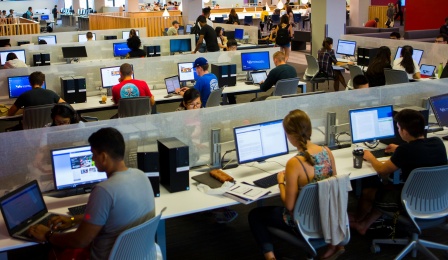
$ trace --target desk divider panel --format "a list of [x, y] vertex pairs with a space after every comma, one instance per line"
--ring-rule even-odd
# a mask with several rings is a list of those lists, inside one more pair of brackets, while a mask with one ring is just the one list
[[209, 148], [210, 128], [221, 128], [222, 142], [233, 140], [232, 127], [277, 119], [281, 119], [291, 110], [299, 108], [308, 113], [313, 122], [321, 122], [319, 126], [314, 124], [314, 128], [325, 125], [327, 112], [336, 112], [340, 123], [348, 123], [348, 109], [369, 106], [403, 103], [420, 106], [423, 98], [448, 92], [448, 79], [413, 83], [399, 84], [391, 86], [351, 91], [349, 96], [345, 91], [340, 92], [248, 103], [189, 111], [176, 112], [77, 124], [57, 127], [51, 127], [13, 132], [1, 133], [0, 144], [3, 148], [0, 154], [0, 164], [2, 168], [0, 172], [0, 195], [13, 189], [33, 179], [37, 179], [44, 191], [53, 189], [52, 178], [51, 161], [49, 155], [50, 149], [86, 144], [89, 136], [100, 128], [108, 126], [117, 128], [124, 136], [126, 143], [126, 161], [129, 167], [136, 167], [136, 152], [138, 146], [152, 143], [161, 138], [175, 137], [190, 146], [190, 166], [203, 165], [209, 163], [210, 157]]

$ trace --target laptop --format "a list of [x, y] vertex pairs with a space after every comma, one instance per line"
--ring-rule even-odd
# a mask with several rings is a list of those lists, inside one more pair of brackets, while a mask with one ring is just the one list
[[46, 206], [40, 189], [36, 180], [35, 180], [15, 190], [0, 198], [0, 209], [8, 232], [11, 237], [23, 240], [36, 242], [36, 240], [27, 235], [29, 227], [38, 224], [42, 224], [47, 225], [48, 221], [51, 217], [56, 216], [56, 214], [49, 213]]
[[420, 73], [422, 78], [426, 78], [433, 77], [435, 72], [436, 66], [424, 64], [423, 63], [420, 67]]
[[251, 76], [254, 84], [261, 84], [265, 79], [266, 81], [267, 75], [266, 71], [253, 71], [255, 72], [251, 72]]
[[175, 91], [177, 88], [181, 88], [179, 80], [179, 76], [177, 75], [175, 76], [170, 77], [163, 79], [165, 80], [165, 84], [168, 95], [167, 97], [170, 97], [174, 95], [178, 95], [175, 92]]

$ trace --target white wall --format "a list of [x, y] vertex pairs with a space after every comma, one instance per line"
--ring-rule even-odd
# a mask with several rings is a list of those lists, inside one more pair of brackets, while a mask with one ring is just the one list
[[17, 12], [22, 13], [26, 12], [29, 6], [30, 6], [34, 9], [32, 10], [40, 9], [44, 9], [46, 8], [50, 10], [54, 8], [54, 5], [58, 4], [58, 0], [33, 0], [29, 1], [4, 1], [0, 2], [0, 9], [3, 10], [7, 10], [7, 13], [9, 13], [9, 9], [14, 9], [16, 13]]

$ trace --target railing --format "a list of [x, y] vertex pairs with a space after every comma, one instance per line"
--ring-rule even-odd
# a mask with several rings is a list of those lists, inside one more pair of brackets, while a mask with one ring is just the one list
[[2, 20], [4, 23], [0, 25], [0, 36], [16, 35], [33, 34], [38, 34], [40, 31], [40, 24], [34, 21], [22, 18], [7, 18]]

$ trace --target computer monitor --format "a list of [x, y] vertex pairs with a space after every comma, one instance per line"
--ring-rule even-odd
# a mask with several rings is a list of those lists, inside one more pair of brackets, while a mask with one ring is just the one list
[[[78, 42], [85, 42], [87, 41], [87, 37], [86, 34], [78, 34]], [[93, 37], [92, 40], [96, 40], [96, 33], [92, 33]]]
[[283, 155], [288, 153], [288, 145], [286, 135], [283, 128], [282, 120], [278, 120], [238, 127], [234, 127], [234, 139], [238, 163], [241, 164], [255, 161], [260, 162], [272, 157]]
[[448, 94], [441, 94], [443, 95], [433, 96], [429, 98], [429, 102], [430, 104], [436, 119], [439, 125], [443, 127], [448, 127]]
[[41, 20], [49, 20], [49, 15], [41, 15]]
[[394, 138], [395, 136], [393, 114], [393, 105], [385, 105], [387, 106], [382, 106], [349, 110], [349, 118], [351, 130], [351, 135], [352, 143], [370, 142], [385, 139]]
[[225, 36], [229, 39], [235, 39], [235, 31], [230, 31], [226, 30], [224, 33]]
[[[103, 89], [104, 88], [110, 88], [119, 83], [120, 73], [120, 66], [115, 66], [111, 67], [108, 67], [100, 68], [101, 80]], [[131, 77], [134, 79], [134, 72]], [[131, 65], [131, 66], [133, 70], [133, 65]]]
[[242, 70], [245, 71], [265, 70], [270, 69], [270, 63], [269, 52], [267, 51], [264, 51], [260, 52], [255, 52], [241, 53]]
[[170, 39], [170, 51], [171, 53], [180, 52], [191, 52], [191, 39]]
[[[416, 64], [420, 64], [424, 51], [419, 49], [413, 49], [413, 53], [412, 58], [418, 63]], [[398, 47], [397, 50], [394, 60], [399, 59], [401, 57], [401, 53], [402, 47]]]
[[128, 47], [126, 42], [122, 42], [118, 43], [113, 43], [113, 51], [114, 57], [123, 57], [127, 55], [130, 51], [130, 48]]
[[185, 30], [186, 33], [189, 34], [191, 33], [191, 30], [193, 26], [192, 24], [187, 24]]
[[421, 76], [424, 77], [430, 77], [434, 76], [434, 73], [436, 69], [436, 66], [432, 65], [422, 64], [420, 67]]
[[10, 53], [15, 53], [19, 60], [21, 60], [26, 63], [26, 59], [25, 50], [21, 49], [23, 50], [14, 50], [0, 51], [0, 62], [2, 66], [4, 66], [7, 60], [7, 55]]
[[188, 81], [192, 81], [196, 79], [197, 77], [196, 68], [194, 68], [193, 63], [194, 62], [184, 62], [182, 63], [178, 63], [178, 71], [179, 81], [184, 82]]
[[235, 27], [235, 31], [234, 36], [236, 40], [242, 40], [244, 36], [244, 29], [236, 28]]
[[48, 45], [54, 45], [58, 42], [57, 41], [56, 35], [46, 35], [44, 36], [38, 36], [38, 41], [44, 40]]
[[[8, 86], [9, 98], [17, 98], [22, 94], [32, 89], [32, 87], [29, 81], [29, 76], [27, 75], [22, 75], [24, 76], [20, 76], [8, 77]], [[46, 88], [46, 86], [45, 81], [44, 84], [40, 87], [44, 89]]]
[[354, 56], [355, 55], [356, 47], [356, 41], [352, 41], [344, 40], [339, 39], [338, 42], [337, 49], [336, 53], [342, 55], [350, 56]]
[[99, 172], [95, 165], [95, 163], [92, 158], [93, 157], [90, 145], [84, 145], [86, 146], [73, 147], [51, 150], [50, 155], [51, 155], [55, 190], [59, 191], [64, 190], [82, 188], [92, 188], [94, 185], [107, 179], [107, 176], [105, 172]]
[[[122, 31], [122, 39], [128, 39], [129, 37], [130, 31]], [[136, 35], [139, 36], [139, 30], [134, 30], [136, 31]]]
[[75, 46], [73, 47], [62, 47], [63, 58], [65, 59], [70, 58], [80, 58], [87, 57], [87, 54], [85, 46]]
[[179, 76], [176, 75], [176, 76], [169, 77], [164, 79], [166, 88], [168, 94], [173, 94], [177, 88], [181, 88], [179, 80]]

